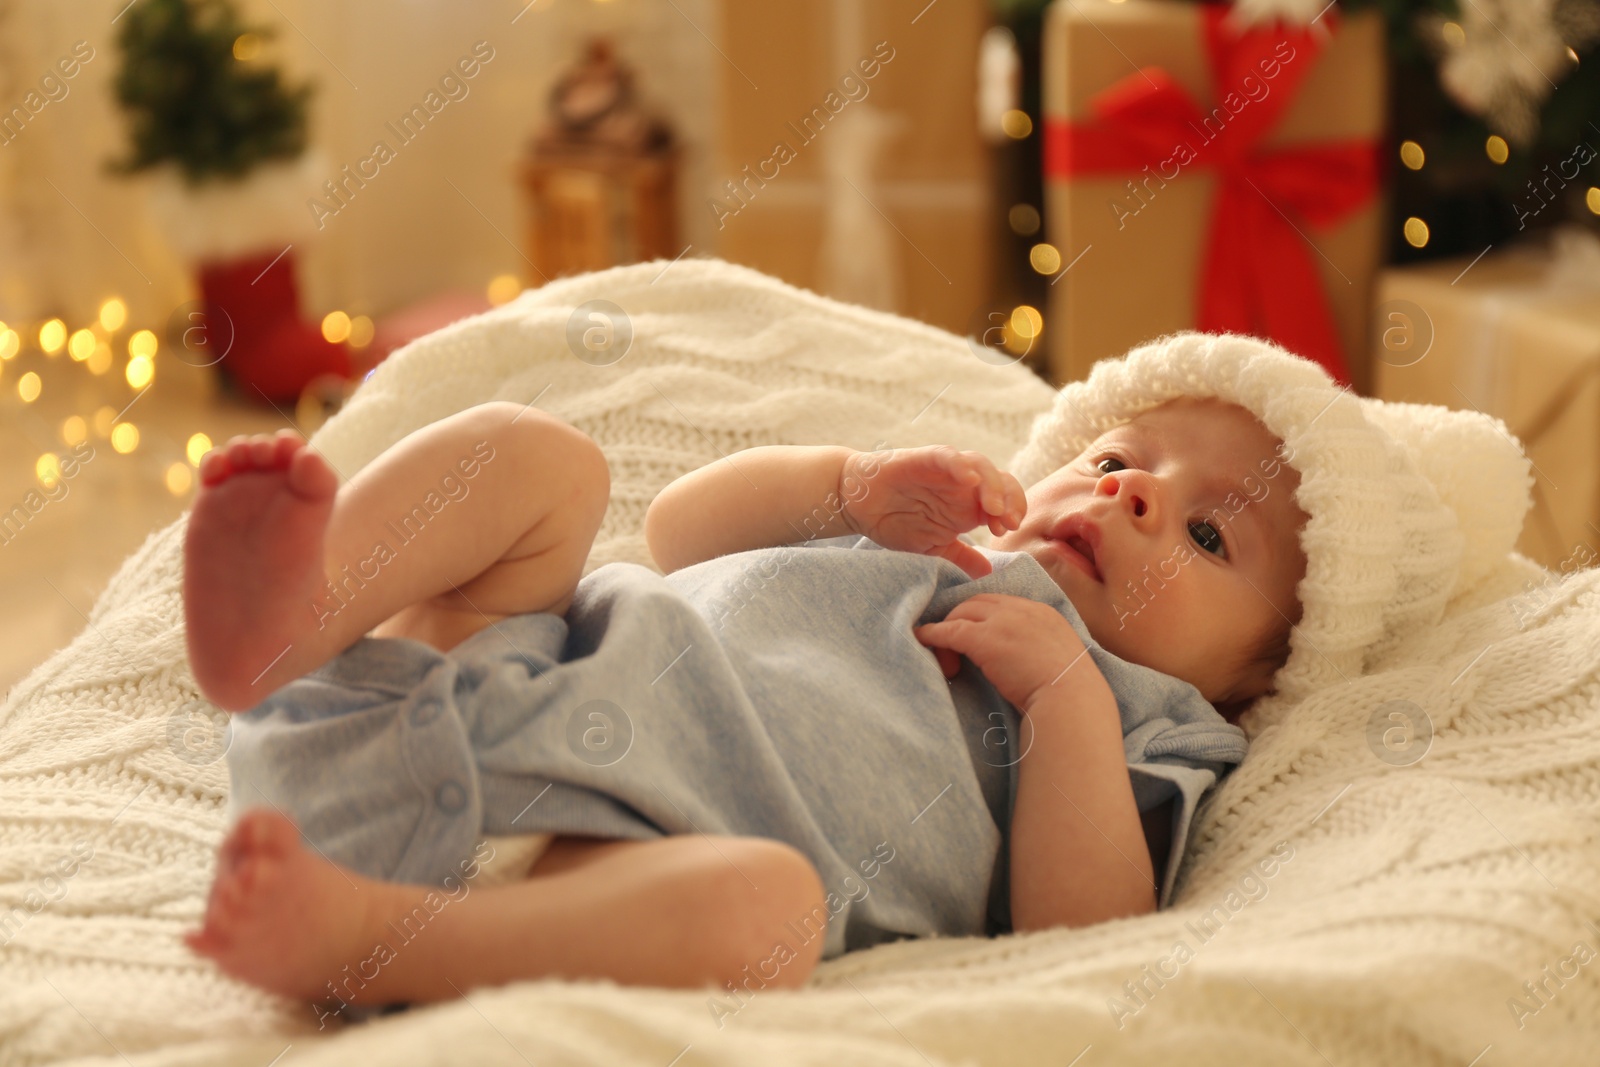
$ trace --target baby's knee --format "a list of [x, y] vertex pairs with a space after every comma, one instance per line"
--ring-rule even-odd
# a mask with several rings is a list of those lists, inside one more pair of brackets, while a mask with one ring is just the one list
[[584, 489], [584, 496], [603, 502], [609, 498], [610, 477], [609, 464], [601, 448], [590, 436], [559, 417], [529, 405], [506, 401], [489, 401], [462, 412], [481, 442], [481, 448], [491, 455], [507, 454], [516, 467], [528, 466], [530, 474], [537, 472], [542, 482], [554, 475], [562, 476]]
[[724, 947], [729, 954], [722, 968], [736, 985], [747, 980], [759, 980], [764, 987], [795, 989], [805, 985], [820, 959], [827, 932], [827, 911], [823, 886], [815, 868], [803, 853], [784, 842], [763, 838], [739, 838], [739, 855], [731, 855], [720, 867], [720, 888], [712, 894], [720, 906], [715, 909]]

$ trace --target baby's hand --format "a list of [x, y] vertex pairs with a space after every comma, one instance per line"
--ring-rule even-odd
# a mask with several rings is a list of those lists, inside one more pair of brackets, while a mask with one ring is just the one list
[[959, 668], [959, 652], [973, 661], [1004, 698], [1026, 715], [1036, 700], [1048, 693], [1068, 692], [1099, 672], [1082, 640], [1065, 617], [1047, 604], [1012, 595], [981, 593], [958, 603], [942, 621], [912, 628], [920, 643], [932, 646], [945, 677], [953, 677]]
[[1027, 508], [1025, 492], [1013, 475], [998, 470], [983, 454], [941, 445], [873, 452], [856, 452], [847, 458], [841, 470], [839, 492], [845, 518], [851, 529], [886, 548], [939, 556], [957, 564], [975, 579], [992, 572], [992, 564], [975, 548], [959, 540], [959, 535], [985, 521], [996, 536], [1019, 526]]

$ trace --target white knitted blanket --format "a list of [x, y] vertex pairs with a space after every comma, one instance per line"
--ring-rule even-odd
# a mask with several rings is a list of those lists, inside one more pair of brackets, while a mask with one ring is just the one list
[[[83, 634], [13, 689], [0, 712], [0, 1065], [50, 1062], [251, 1065], [360, 1063], [881, 1064], [1488, 1064], [1592, 1062], [1600, 1023], [1600, 834], [1600, 584], [1592, 570], [1563, 578], [1512, 554], [1454, 601], [1443, 625], [1418, 639], [1395, 668], [1313, 695], [1256, 738], [1248, 758], [1203, 805], [1172, 910], [1084, 929], [999, 938], [903, 941], [829, 961], [804, 991], [732, 995], [629, 989], [606, 983], [526, 982], [320, 1034], [311, 1010], [235, 984], [189, 954], [177, 935], [201, 916], [228, 788], [221, 743], [184, 662], [179, 596], [182, 518], [149, 538], [110, 582]], [[533, 400], [594, 436], [611, 458], [613, 499], [589, 563], [649, 559], [639, 530], [648, 500], [673, 477], [725, 454], [763, 443], [956, 444], [1007, 463], [1054, 392], [1021, 367], [999, 368], [975, 357], [961, 339], [915, 322], [826, 300], [730, 264], [686, 259], [569, 278], [421, 340], [391, 357], [314, 440], [346, 477], [408, 431], [480, 400]], [[622, 305], [633, 321], [632, 350], [609, 367], [576, 360], [566, 343], [571, 309], [597, 297]], [[1408, 749], [1396, 707], [1431, 723], [1431, 747]]]

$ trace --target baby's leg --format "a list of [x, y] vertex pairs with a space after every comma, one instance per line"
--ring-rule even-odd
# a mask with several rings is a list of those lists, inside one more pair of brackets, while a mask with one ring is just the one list
[[566, 611], [609, 499], [609, 470], [597, 445], [579, 430], [537, 409], [497, 401], [471, 408], [410, 433], [341, 486], [323, 459], [291, 430], [272, 437], [236, 438], [201, 460], [201, 489], [190, 517], [185, 544], [184, 598], [190, 663], [200, 690], [215, 703], [235, 712], [253, 707], [278, 688], [325, 663], [376, 626], [378, 636], [408, 636], [447, 649], [483, 627], [511, 614]]
[[483, 986], [534, 978], [607, 979], [623, 984], [675, 987], [797, 988], [805, 983], [821, 956], [828, 914], [820, 879], [804, 855], [780, 841], [754, 837], [676, 835], [644, 841], [569, 840], [559, 863], [518, 883], [477, 889], [461, 883], [450, 893], [441, 888], [372, 881], [329, 862], [303, 846], [293, 823], [269, 808], [247, 812], [223, 843], [203, 927], [184, 935], [185, 943], [235, 977], [286, 996], [313, 1001], [333, 996], [356, 1005], [446, 1000]]

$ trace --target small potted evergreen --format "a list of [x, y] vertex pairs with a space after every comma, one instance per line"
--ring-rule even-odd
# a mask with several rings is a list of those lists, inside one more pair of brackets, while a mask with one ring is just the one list
[[183, 345], [189, 357], [215, 363], [240, 394], [258, 400], [294, 402], [310, 380], [327, 373], [349, 378], [351, 366], [344, 345], [326, 342], [317, 326], [300, 318], [293, 246], [312, 230], [304, 205], [317, 187], [317, 155], [307, 152], [307, 106], [313, 87], [287, 85], [276, 67], [255, 60], [271, 29], [243, 25], [231, 0], [144, 0], [124, 13], [119, 36], [122, 61], [114, 92], [129, 120], [130, 152], [110, 166], [120, 174], [151, 172], [151, 207], [174, 246], [194, 268], [205, 311], [204, 347], [191, 330]]

